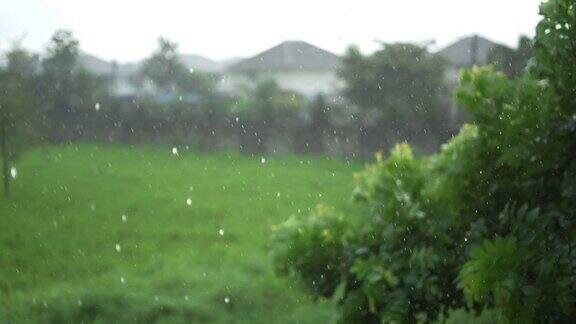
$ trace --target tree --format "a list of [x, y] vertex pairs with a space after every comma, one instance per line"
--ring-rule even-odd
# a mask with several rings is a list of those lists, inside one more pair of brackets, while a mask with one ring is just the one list
[[177, 50], [177, 44], [161, 37], [158, 41], [159, 48], [150, 58], [146, 59], [141, 69], [141, 74], [153, 81], [155, 85], [164, 91], [171, 91], [175, 90], [179, 79], [187, 70], [180, 60]]
[[242, 117], [244, 123], [241, 136], [242, 150], [253, 151], [260, 153], [266, 152], [266, 145], [268, 141], [273, 122], [274, 110], [274, 98], [281, 94], [281, 90], [275, 81], [264, 81], [259, 83], [249, 97], [247, 106]]
[[415, 157], [407, 144], [398, 144], [387, 159], [378, 154], [376, 162], [355, 176], [356, 186], [352, 196], [369, 208], [360, 218], [345, 217], [330, 208], [320, 207], [309, 217], [293, 217], [276, 228], [273, 255], [278, 272], [300, 280], [315, 297], [331, 297], [340, 302], [341, 320], [345, 322], [442, 322], [541, 323], [572, 322], [576, 315], [576, 225], [576, 121], [575, 117], [576, 57], [576, 13], [572, 0], [549, 0], [541, 5], [542, 20], [536, 30], [534, 63], [520, 77], [513, 79], [488, 67], [463, 71], [455, 96], [459, 104], [470, 112], [474, 124], [463, 126], [459, 134], [442, 147], [441, 152], [420, 158]]
[[8, 63], [7, 68], [11, 71], [28, 77], [35, 76], [39, 73], [40, 62], [38, 54], [28, 52], [24, 49], [18, 44], [14, 44], [12, 49], [6, 54], [6, 56]]
[[[141, 76], [150, 79], [161, 93], [157, 93], [150, 98], [152, 102], [156, 101], [156, 110], [165, 112], [161, 119], [171, 126], [173, 133], [181, 133], [172, 139], [178, 143], [191, 127], [198, 131], [198, 145], [203, 148], [208, 149], [212, 148], [215, 144], [214, 138], [218, 124], [224, 120], [223, 116], [227, 107], [225, 100], [216, 93], [216, 78], [202, 72], [187, 68], [181, 61], [177, 44], [164, 38], [158, 38], [158, 48], [144, 63], [140, 72]], [[166, 100], [154, 100], [162, 95]], [[149, 113], [154, 116], [154, 111]]]
[[95, 134], [99, 128], [104, 129], [102, 121], [105, 114], [96, 115], [99, 109], [95, 109], [96, 106], [100, 107], [105, 105], [109, 98], [108, 89], [105, 78], [96, 75], [82, 68], [78, 63], [79, 49], [79, 42], [70, 31], [58, 30], [53, 36], [47, 49], [47, 54], [42, 63], [43, 68], [40, 77], [40, 87], [39, 92], [42, 96], [42, 104], [46, 106], [47, 116], [50, 122], [51, 130], [50, 137], [52, 141], [61, 141], [81, 138], [90, 133]]
[[79, 53], [79, 43], [70, 31], [64, 30], [59, 30], [54, 33], [51, 39], [46, 56], [42, 62], [42, 82], [40, 92], [43, 96], [42, 100], [47, 104], [48, 108], [47, 114], [52, 125], [52, 140], [62, 140], [62, 132], [66, 126], [65, 120], [74, 109], [74, 102], [73, 97], [75, 93], [75, 76], [78, 70], [78, 66], [77, 61]]
[[388, 44], [382, 43], [382, 49], [369, 56], [363, 56], [357, 48], [351, 47], [344, 58], [340, 75], [346, 82], [344, 93], [346, 98], [363, 109], [366, 131], [362, 135], [364, 144], [373, 149], [389, 148], [393, 143], [403, 140], [416, 141], [426, 138], [443, 138], [441, 134], [445, 128], [445, 120], [448, 104], [443, 80], [445, 63], [438, 57], [429, 54], [426, 47], [402, 43]]
[[15, 46], [7, 55], [8, 66], [0, 71], [0, 150], [2, 161], [2, 172], [4, 193], [7, 198], [10, 194], [10, 186], [11, 178], [16, 176], [15, 161], [17, 155], [29, 145], [33, 136], [38, 137], [38, 126], [42, 121], [42, 115], [36, 98], [35, 83], [36, 77], [35, 73], [37, 66], [37, 56]]
[[212, 76], [201, 71], [189, 70], [184, 69], [177, 73], [175, 80], [175, 84], [180, 92], [189, 93], [193, 93], [203, 97], [212, 97], [216, 96], [216, 79]]
[[510, 77], [518, 77], [527, 66], [529, 60], [533, 55], [533, 47], [532, 40], [525, 36], [519, 37], [517, 49], [513, 49], [502, 45], [498, 45], [491, 50], [488, 56], [488, 62], [494, 65], [496, 69], [503, 72]]
[[257, 85], [255, 89], [251, 90], [239, 106], [239, 117], [242, 121], [240, 125], [240, 131], [241, 149], [250, 152], [265, 153], [267, 149], [267, 144], [274, 133], [280, 134], [292, 126], [295, 118], [304, 106], [304, 98], [300, 95], [294, 92], [283, 89], [273, 80], [269, 79], [261, 80]]
[[326, 102], [324, 96], [319, 94], [315, 98], [309, 105], [310, 109], [310, 123], [308, 132], [310, 135], [309, 147], [310, 151], [315, 152], [323, 152], [323, 141], [330, 127], [329, 112], [330, 108]]
[[187, 69], [185, 65], [181, 62], [178, 45], [174, 42], [162, 37], [158, 39], [158, 48], [150, 57], [146, 59], [140, 71], [141, 75], [153, 81], [155, 85], [164, 92], [183, 93], [192, 93], [200, 95], [204, 97], [214, 95], [216, 84], [216, 79], [207, 74], [193, 69]]

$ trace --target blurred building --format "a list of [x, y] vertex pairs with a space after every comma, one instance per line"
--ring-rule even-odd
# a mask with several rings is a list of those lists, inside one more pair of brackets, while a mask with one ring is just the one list
[[269, 80], [275, 80], [281, 88], [298, 92], [309, 98], [318, 94], [333, 95], [342, 87], [342, 82], [337, 76], [337, 72], [340, 62], [340, 57], [334, 54], [303, 41], [286, 41], [255, 56], [240, 61], [226, 69], [220, 86], [222, 91], [233, 94], [254, 88], [260, 81]]
[[469, 68], [475, 65], [484, 65], [488, 63], [490, 52], [496, 47], [502, 45], [477, 35], [472, 35], [458, 40], [437, 52], [437, 54], [444, 58], [451, 65], [447, 73], [447, 82], [453, 84], [458, 83], [458, 71], [463, 68]]

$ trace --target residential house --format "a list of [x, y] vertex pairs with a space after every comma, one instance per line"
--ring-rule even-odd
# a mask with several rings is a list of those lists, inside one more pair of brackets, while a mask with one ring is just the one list
[[244, 89], [253, 89], [261, 80], [275, 80], [281, 88], [298, 92], [305, 96], [310, 98], [318, 94], [334, 95], [342, 85], [342, 81], [337, 76], [337, 72], [340, 62], [340, 57], [334, 54], [303, 41], [286, 41], [253, 57], [242, 60], [229, 67], [224, 74], [220, 87], [222, 91], [236, 95]]
[[[150, 96], [161, 102], [169, 102], [175, 100], [179, 100], [189, 102], [198, 102], [197, 96], [193, 94], [188, 94], [176, 97], [174, 93], [168, 93], [160, 92], [151, 80], [142, 77], [139, 73], [142, 61], [133, 63], [121, 64], [114, 62], [108, 62], [86, 53], [82, 53], [79, 57], [79, 65], [83, 68], [101, 77], [108, 79], [110, 92], [114, 97], [130, 100], [136, 97], [146, 96]], [[184, 66], [192, 72], [197, 71], [210, 74], [217, 75], [223, 70], [225, 62], [217, 62], [198, 55], [181, 55], [180, 60]]]

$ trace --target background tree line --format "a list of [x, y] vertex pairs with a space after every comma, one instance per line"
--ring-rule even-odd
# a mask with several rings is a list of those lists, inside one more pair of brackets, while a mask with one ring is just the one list
[[[238, 95], [230, 96], [218, 91], [216, 76], [188, 69], [179, 61], [177, 44], [163, 38], [159, 38], [158, 49], [143, 63], [136, 77], [142, 88], [149, 84], [155, 89], [153, 94], [144, 91], [131, 99], [112, 94], [113, 76], [103, 77], [92, 74], [79, 64], [80, 44], [70, 31], [61, 30], [54, 34], [42, 58], [16, 45], [6, 54], [7, 64], [0, 69], [2, 95], [0, 106], [0, 132], [2, 148], [4, 184], [8, 189], [11, 170], [19, 152], [29, 145], [40, 142], [102, 141], [147, 142], [181, 145], [210, 150], [222, 148], [237, 149], [247, 153], [289, 152], [334, 154], [355, 157], [367, 156], [378, 150], [386, 150], [399, 141], [410, 141], [420, 153], [432, 151], [453, 134], [448, 124], [447, 108], [451, 100], [444, 84], [445, 62], [429, 52], [427, 46], [401, 43], [383, 44], [381, 49], [370, 55], [364, 55], [352, 46], [344, 57], [339, 75], [347, 85], [338, 96], [308, 98], [280, 87], [274, 81], [266, 80]], [[518, 51], [498, 47], [492, 54], [494, 63], [511, 75], [516, 75], [529, 56], [530, 40], [522, 40]]]

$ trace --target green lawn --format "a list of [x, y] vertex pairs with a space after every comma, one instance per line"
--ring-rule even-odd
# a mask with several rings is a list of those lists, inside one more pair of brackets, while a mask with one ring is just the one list
[[275, 276], [269, 256], [268, 246], [271, 226], [298, 212], [305, 213], [317, 203], [325, 202], [343, 210], [349, 209], [352, 173], [361, 167], [357, 164], [347, 164], [337, 159], [302, 156], [266, 156], [263, 164], [260, 156], [245, 156], [234, 153], [205, 153], [189, 152], [183, 149], [175, 156], [169, 148], [82, 144], [38, 149], [25, 154], [18, 163], [18, 177], [14, 180], [12, 199], [0, 198], [0, 322], [106, 322], [262, 322], [317, 323], [334, 321], [334, 308], [327, 302], [315, 303], [294, 283]]

